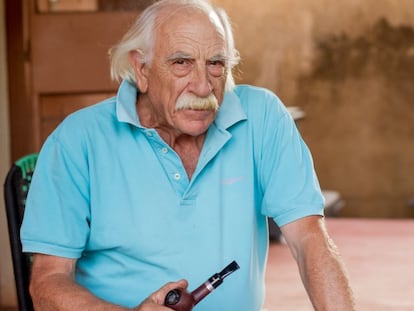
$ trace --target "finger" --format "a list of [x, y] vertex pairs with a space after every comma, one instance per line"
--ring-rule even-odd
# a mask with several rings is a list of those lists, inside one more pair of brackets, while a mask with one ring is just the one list
[[183, 279], [176, 282], [170, 282], [166, 284], [158, 290], [150, 295], [150, 299], [155, 303], [163, 305], [165, 297], [169, 291], [178, 288], [186, 289], [188, 287], [188, 283], [187, 281]]

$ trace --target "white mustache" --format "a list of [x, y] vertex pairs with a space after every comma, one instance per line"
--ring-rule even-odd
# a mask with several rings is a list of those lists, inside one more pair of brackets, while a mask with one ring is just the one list
[[206, 97], [200, 97], [190, 93], [185, 93], [187, 94], [182, 95], [178, 98], [175, 106], [175, 110], [177, 111], [186, 109], [203, 110], [212, 110], [217, 111], [219, 108], [218, 102], [216, 97], [212, 93]]

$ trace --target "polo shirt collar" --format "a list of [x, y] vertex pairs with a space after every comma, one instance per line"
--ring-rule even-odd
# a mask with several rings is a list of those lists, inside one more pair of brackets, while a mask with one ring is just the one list
[[124, 122], [129, 123], [138, 127], [142, 127], [139, 120], [136, 108], [136, 103], [137, 95], [138, 91], [136, 85], [131, 82], [124, 80], [119, 87], [118, 92], [116, 98], [116, 109], [117, 117], [120, 122]]
[[227, 129], [236, 123], [243, 120], [248, 119], [241, 105], [239, 98], [235, 92], [226, 92], [221, 106], [214, 122], [218, 128]]
[[[120, 122], [126, 122], [138, 127], [142, 127], [137, 114], [136, 105], [136, 100], [138, 91], [136, 85], [131, 82], [124, 80], [121, 84], [118, 91], [116, 99], [116, 109], [117, 117]], [[233, 92], [226, 92], [221, 106], [214, 122], [218, 128], [226, 129], [238, 122], [247, 118], [245, 113], [242, 108], [239, 97]]]

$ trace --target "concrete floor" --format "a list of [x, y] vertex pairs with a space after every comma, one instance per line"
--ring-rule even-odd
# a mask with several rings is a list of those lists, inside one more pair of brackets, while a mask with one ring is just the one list
[[[339, 248], [348, 270], [357, 301], [357, 310], [362, 311], [414, 311], [414, 220], [390, 220], [327, 218], [327, 225], [331, 236]], [[267, 311], [307, 311], [313, 310], [304, 290], [294, 261], [287, 246], [279, 243], [273, 243], [270, 247], [266, 278], [267, 290], [267, 297], [265, 307]]]

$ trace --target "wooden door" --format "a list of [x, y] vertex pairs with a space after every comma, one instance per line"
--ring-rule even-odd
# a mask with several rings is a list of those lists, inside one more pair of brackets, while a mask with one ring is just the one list
[[45, 139], [61, 120], [68, 114], [75, 110], [94, 103], [115, 93], [117, 84], [110, 80], [109, 71], [108, 49], [117, 42], [142, 9], [152, 1], [104, 0], [6, 0], [6, 7], [10, 108], [12, 155], [13, 160], [27, 153], [39, 151]]

